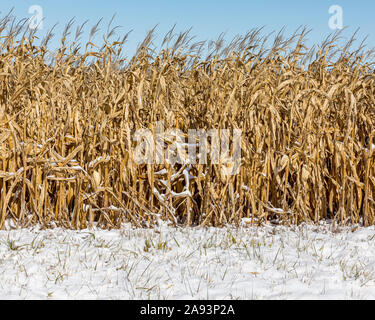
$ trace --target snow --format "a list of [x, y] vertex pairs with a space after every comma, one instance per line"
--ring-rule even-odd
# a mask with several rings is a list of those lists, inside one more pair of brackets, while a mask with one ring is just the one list
[[319, 225], [283, 226], [265, 225], [251, 228], [249, 219], [245, 219], [242, 228], [172, 228], [163, 223], [154, 229], [135, 229], [126, 223], [120, 230], [101, 230], [96, 228], [78, 231], [57, 228], [43, 230], [39, 227], [15, 230], [0, 231], [0, 299], [200, 299], [375, 299], [375, 227], [339, 227], [327, 222]]
[[106, 162], [110, 161], [110, 157], [108, 155], [104, 160], [103, 157], [99, 156], [99, 157], [90, 162], [89, 163], [88, 167], [90, 168], [94, 168], [98, 163], [103, 161]]

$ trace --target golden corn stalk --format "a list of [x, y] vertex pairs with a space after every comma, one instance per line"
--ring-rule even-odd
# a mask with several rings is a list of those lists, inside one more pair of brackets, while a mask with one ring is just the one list
[[[236, 38], [227, 46], [222, 46], [222, 39], [209, 43], [192, 43], [188, 32], [179, 34], [173, 44], [171, 33], [167, 34], [159, 54], [152, 50], [152, 31], [129, 61], [121, 57], [124, 40], [110, 42], [108, 36], [102, 50], [88, 42], [82, 54], [74, 41], [68, 45], [65, 32], [59, 48], [48, 63], [48, 40], [36, 45], [35, 33], [20, 33], [21, 28], [8, 29], [10, 18], [0, 20], [0, 229], [9, 221], [21, 228], [39, 224], [45, 227], [58, 226], [77, 229], [97, 225], [104, 228], [118, 228], [122, 222], [130, 222], [139, 227], [151, 226], [160, 219], [179, 225], [222, 226], [226, 224], [257, 223], [271, 221], [282, 223], [318, 222], [323, 219], [333, 219], [339, 223], [361, 223], [368, 225], [375, 223], [375, 144], [374, 138], [375, 107], [374, 73], [369, 51], [350, 49], [351, 41], [340, 50], [336, 44], [337, 33], [328, 39], [314, 52], [305, 47], [303, 40], [307, 32], [304, 28], [286, 40], [278, 33], [270, 50], [264, 49], [265, 38], [258, 29]], [[241, 129], [241, 167], [237, 175], [226, 175], [224, 164], [177, 164], [163, 163], [137, 164], [134, 160], [134, 132], [142, 128], [155, 132], [155, 123], [163, 120], [166, 127], [178, 129], [186, 134], [189, 129]]]

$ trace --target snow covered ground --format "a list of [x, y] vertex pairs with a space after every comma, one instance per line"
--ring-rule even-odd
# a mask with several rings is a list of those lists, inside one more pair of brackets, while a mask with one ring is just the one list
[[218, 229], [214, 228], [202, 228], [176, 229], [163, 225], [153, 230], [133, 229], [127, 224], [120, 230], [94, 230], [70, 231], [61, 229], [41, 230], [37, 228], [24, 230], [0, 231], [0, 299], [7, 299], [296, 299], [375, 299], [375, 228], [338, 228], [325, 223], [318, 226], [305, 225], [297, 227], [268, 226]]

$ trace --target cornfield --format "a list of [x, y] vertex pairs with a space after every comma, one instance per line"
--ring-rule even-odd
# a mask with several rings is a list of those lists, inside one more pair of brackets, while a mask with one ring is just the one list
[[[90, 41], [82, 48], [77, 41], [84, 29], [78, 26], [74, 42], [67, 40], [72, 28], [71, 22], [67, 25], [59, 48], [51, 53], [48, 48], [51, 32], [39, 43], [34, 31], [25, 29], [25, 22], [16, 23], [8, 14], [0, 23], [0, 230], [8, 221], [19, 228], [34, 225], [80, 229], [96, 225], [103, 228], [118, 228], [124, 222], [130, 222], [138, 227], [152, 227], [159, 219], [181, 226], [222, 226], [229, 224], [272, 222], [286, 224], [295, 224], [332, 219], [338, 223], [371, 225], [375, 223], [375, 146], [373, 142], [375, 131], [375, 75], [372, 68], [371, 52], [362, 47], [353, 50], [354, 36], [341, 48], [337, 43], [341, 33], [334, 33], [319, 45], [308, 49], [305, 45], [307, 29], [300, 29], [286, 39], [281, 32], [275, 35], [263, 35], [262, 29], [254, 29], [224, 45], [223, 37], [211, 42], [194, 42], [189, 31], [178, 33], [169, 31], [158, 51], [153, 44], [155, 30], [150, 31], [133, 56], [127, 60], [123, 55], [126, 37], [112, 41], [114, 29], [108, 31], [100, 48]], [[134, 160], [134, 132], [143, 128], [155, 132], [155, 124], [162, 120], [166, 128], [175, 128], [185, 133], [190, 129], [241, 129], [241, 165], [238, 174], [226, 176], [224, 164], [177, 163], [137, 164]], [[98, 24], [91, 29], [90, 37], [98, 31]]]

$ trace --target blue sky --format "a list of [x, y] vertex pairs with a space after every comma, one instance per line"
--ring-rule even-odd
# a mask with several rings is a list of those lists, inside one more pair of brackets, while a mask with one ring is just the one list
[[[299, 25], [305, 25], [314, 30], [309, 35], [309, 43], [318, 43], [327, 35], [332, 32], [327, 24], [330, 17], [328, 10], [331, 5], [340, 5], [343, 9], [343, 25], [350, 27], [345, 31], [345, 35], [350, 35], [360, 26], [360, 36], [369, 36], [367, 42], [369, 46], [375, 46], [375, 21], [373, 17], [375, 10], [375, 2], [371, 0], [354, 1], [350, 0], [336, 0], [332, 1], [320, 0], [313, 1], [297, 0], [282, 1], [268, 0], [263, 1], [241, 0], [224, 1], [220, 0], [191, 0], [187, 1], [177, 0], [160, 0], [156, 1], [146, 0], [131, 1], [127, 0], [109, 0], [103, 1], [89, 0], [0, 0], [0, 10], [2, 15], [14, 7], [14, 14], [19, 18], [32, 16], [28, 13], [30, 5], [39, 5], [43, 8], [44, 22], [42, 34], [57, 22], [59, 23], [55, 33], [59, 37], [64, 26], [71, 18], [75, 17], [77, 22], [81, 23], [88, 19], [87, 35], [92, 25], [102, 16], [105, 23], [102, 27], [102, 31], [115, 13], [114, 24], [124, 27], [117, 34], [124, 33], [133, 29], [126, 47], [131, 53], [135, 48], [137, 43], [143, 39], [147, 30], [158, 24], [157, 34], [161, 37], [177, 22], [176, 30], [181, 31], [193, 27], [192, 34], [196, 35], [198, 40], [212, 39], [217, 37], [221, 32], [226, 32], [228, 39], [237, 34], [243, 34], [251, 28], [265, 26], [265, 31], [268, 32], [286, 27], [286, 34], [291, 34]], [[57, 37], [52, 44], [57, 45]]]

